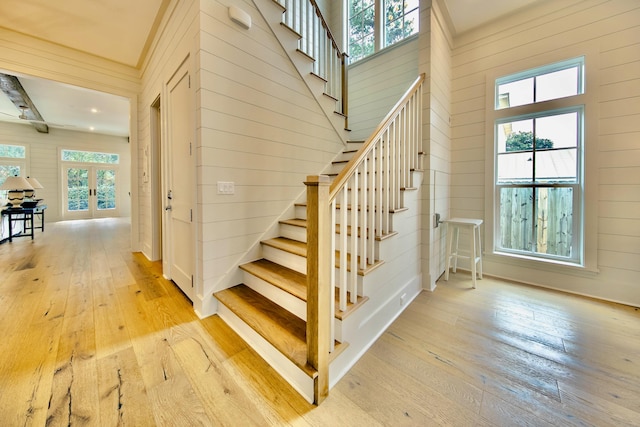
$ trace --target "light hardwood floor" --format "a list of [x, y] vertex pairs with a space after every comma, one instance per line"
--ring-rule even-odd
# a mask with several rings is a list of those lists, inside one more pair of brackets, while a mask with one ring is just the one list
[[469, 289], [470, 277], [460, 272], [448, 282], [441, 282], [434, 293], [423, 292], [392, 325], [331, 392], [330, 396], [319, 408], [306, 403], [216, 316], [199, 321], [185, 297], [161, 275], [160, 266], [129, 250], [129, 224], [122, 220], [105, 219], [51, 224], [32, 241], [24, 238], [0, 245], [0, 426], [198, 426], [290, 425], [341, 426], [451, 425], [466, 426], [562, 425], [577, 426], [640, 425], [640, 313], [638, 309], [485, 278], [474, 291]]

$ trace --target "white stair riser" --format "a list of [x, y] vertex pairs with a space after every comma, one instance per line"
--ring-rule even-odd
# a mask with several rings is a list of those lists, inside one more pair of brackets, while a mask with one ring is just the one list
[[263, 257], [268, 260], [286, 267], [303, 274], [306, 274], [307, 263], [306, 258], [266, 245], [262, 245]]
[[244, 272], [244, 284], [287, 310], [306, 322], [306, 302], [275, 286], [245, 271]]
[[284, 237], [301, 242], [307, 242], [307, 229], [304, 227], [281, 223], [279, 226], [280, 234], [281, 237]]

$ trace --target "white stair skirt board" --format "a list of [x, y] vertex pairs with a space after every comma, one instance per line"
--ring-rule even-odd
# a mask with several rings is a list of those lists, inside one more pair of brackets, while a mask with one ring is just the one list
[[[422, 290], [422, 278], [419, 274], [413, 278], [390, 297], [373, 312], [367, 312], [365, 317], [359, 316], [357, 312], [347, 318], [343, 323], [342, 332], [347, 338], [349, 345], [330, 365], [329, 382], [329, 389], [333, 388], [337, 383], [353, 366], [386, 330], [391, 324], [418, 295]], [[401, 295], [405, 295], [404, 302], [400, 304]]]
[[223, 304], [219, 304], [218, 315], [253, 349], [300, 394], [311, 404], [314, 400], [314, 379], [310, 377], [294, 364], [267, 341], [232, 312]]
[[247, 272], [244, 272], [244, 284], [287, 310], [302, 320], [306, 321], [306, 302], [275, 286]]

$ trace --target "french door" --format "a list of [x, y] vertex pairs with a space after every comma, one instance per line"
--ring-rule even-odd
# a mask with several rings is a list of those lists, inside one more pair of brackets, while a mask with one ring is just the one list
[[117, 185], [117, 169], [112, 167], [96, 166], [75, 166], [65, 166], [63, 171], [64, 217], [70, 219], [81, 219], [101, 217], [118, 216]]

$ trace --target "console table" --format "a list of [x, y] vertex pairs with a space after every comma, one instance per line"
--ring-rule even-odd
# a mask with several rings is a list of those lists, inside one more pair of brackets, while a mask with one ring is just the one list
[[[26, 237], [30, 236], [33, 241], [34, 237], [34, 230], [39, 229], [44, 232], [45, 219], [44, 214], [47, 207], [46, 205], [39, 205], [32, 208], [26, 208], [22, 207], [16, 208], [11, 207], [3, 209], [0, 214], [4, 217], [8, 217], [8, 231], [9, 229], [8, 241], [11, 243], [14, 237]], [[19, 233], [14, 235], [14, 224], [21, 221], [22, 225], [22, 229]], [[36, 216], [40, 217], [40, 225], [35, 224], [35, 218]]]

